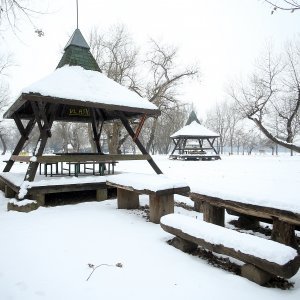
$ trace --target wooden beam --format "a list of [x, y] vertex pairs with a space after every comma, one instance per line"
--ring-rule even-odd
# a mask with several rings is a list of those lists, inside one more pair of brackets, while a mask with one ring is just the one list
[[30, 134], [34, 127], [36, 122], [35, 119], [31, 119], [27, 124], [24, 130], [24, 135], [22, 135], [17, 144], [13, 152], [11, 157], [3, 170], [3, 172], [9, 172], [11, 169], [15, 161], [14, 159], [13, 161], [13, 156], [17, 156], [22, 150], [25, 143], [27, 141]]
[[[122, 123], [125, 128], [133, 140], [135, 134], [123, 112], [119, 112], [119, 115]], [[148, 153], [138, 138], [136, 138], [134, 142], [142, 153], [142, 154], [149, 155]], [[153, 160], [151, 157], [148, 161], [151, 166], [157, 174], [162, 174], [162, 172]]]
[[[62, 155], [40, 156], [36, 157], [37, 162], [42, 163], [68, 162], [103, 162], [116, 161], [139, 160], [147, 160], [151, 159], [151, 155], [130, 155], [132, 154], [124, 155], [108, 155], [106, 154], [102, 155], [98, 154], [88, 155], [75, 155], [71, 154], [73, 155]], [[22, 156], [14, 155], [10, 158], [14, 161], [25, 162], [30, 162], [32, 157], [33, 156]]]
[[[48, 138], [51, 137], [51, 128], [53, 124], [55, 117], [57, 108], [57, 104], [51, 105], [50, 104], [48, 116], [39, 110], [43, 109], [42, 107], [37, 105], [36, 103], [32, 102], [32, 107], [34, 111], [35, 116], [39, 126], [40, 132], [40, 134], [36, 147], [34, 151], [34, 156], [37, 158], [34, 160], [30, 160], [30, 161], [24, 180], [31, 181], [33, 181], [35, 177], [39, 164], [37, 157], [39, 157], [43, 154], [47, 141]], [[44, 125], [42, 125], [40, 117], [41, 114], [44, 119]]]
[[214, 147], [213, 145], [213, 141], [212, 143], [208, 137], [207, 140], [211, 147], [215, 153], [216, 154], [218, 155], [218, 153]]
[[21, 135], [21, 136], [26, 137], [26, 131], [21, 121], [20, 117], [16, 114], [14, 114], [13, 117], [14, 120]]

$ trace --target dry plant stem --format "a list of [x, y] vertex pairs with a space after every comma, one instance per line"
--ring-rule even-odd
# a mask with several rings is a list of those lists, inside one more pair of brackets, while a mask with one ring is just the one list
[[113, 267], [116, 265], [103, 264], [101, 264], [99, 265], [95, 267], [94, 266], [92, 271], [86, 280], [87, 281], [88, 281], [94, 272], [97, 268], [103, 266]]

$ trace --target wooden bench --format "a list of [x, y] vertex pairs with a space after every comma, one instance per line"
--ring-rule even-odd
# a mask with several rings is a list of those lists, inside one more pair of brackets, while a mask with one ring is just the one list
[[239, 232], [213, 224], [193, 218], [178, 214], [171, 214], [161, 218], [161, 227], [167, 232], [176, 236], [173, 246], [181, 250], [187, 252], [194, 250], [199, 246], [206, 248], [210, 251], [232, 257], [246, 263], [241, 269], [241, 275], [246, 278], [254, 282], [262, 285], [275, 276], [279, 276], [285, 278], [290, 278], [296, 274], [300, 265], [300, 257], [295, 249], [271, 240], [267, 240], [259, 237]]
[[158, 224], [161, 217], [174, 212], [174, 194], [187, 194], [191, 189], [184, 183], [173, 180], [162, 175], [158, 175], [130, 173], [115, 175], [107, 177], [106, 186], [112, 186], [117, 188], [117, 200], [119, 209], [137, 209], [139, 206], [139, 194], [145, 194], [149, 195], [150, 221]]
[[295, 226], [300, 226], [300, 214], [292, 211], [259, 205], [251, 203], [218, 198], [193, 192], [191, 192], [190, 197], [194, 202], [194, 207], [196, 211], [203, 212], [203, 220], [207, 222], [222, 226], [224, 227], [225, 221], [225, 209], [247, 216], [254, 224], [257, 223], [257, 218], [271, 221], [273, 223], [272, 232], [272, 240], [279, 242], [292, 247], [298, 250], [298, 244], [296, 240], [295, 230]]

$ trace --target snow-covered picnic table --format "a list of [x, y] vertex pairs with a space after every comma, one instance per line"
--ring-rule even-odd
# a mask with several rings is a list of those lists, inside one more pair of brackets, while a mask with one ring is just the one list
[[149, 195], [150, 221], [155, 223], [159, 223], [161, 216], [175, 212], [174, 211], [174, 194], [187, 194], [190, 190], [189, 186], [184, 182], [168, 178], [165, 175], [132, 173], [124, 173], [122, 174], [114, 175], [107, 177], [106, 184], [117, 188], [118, 209], [135, 209], [139, 207], [139, 194], [145, 194]]

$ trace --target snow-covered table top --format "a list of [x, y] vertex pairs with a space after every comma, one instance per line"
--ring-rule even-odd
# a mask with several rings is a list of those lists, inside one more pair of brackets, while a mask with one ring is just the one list
[[156, 193], [160, 191], [167, 190], [171, 190], [184, 188], [188, 188], [187, 183], [182, 181], [176, 180], [169, 178], [162, 174], [159, 175], [155, 174], [128, 173], [127, 173], [122, 174], [114, 175], [107, 177], [107, 184], [114, 185], [122, 186], [137, 191], [150, 191]]

